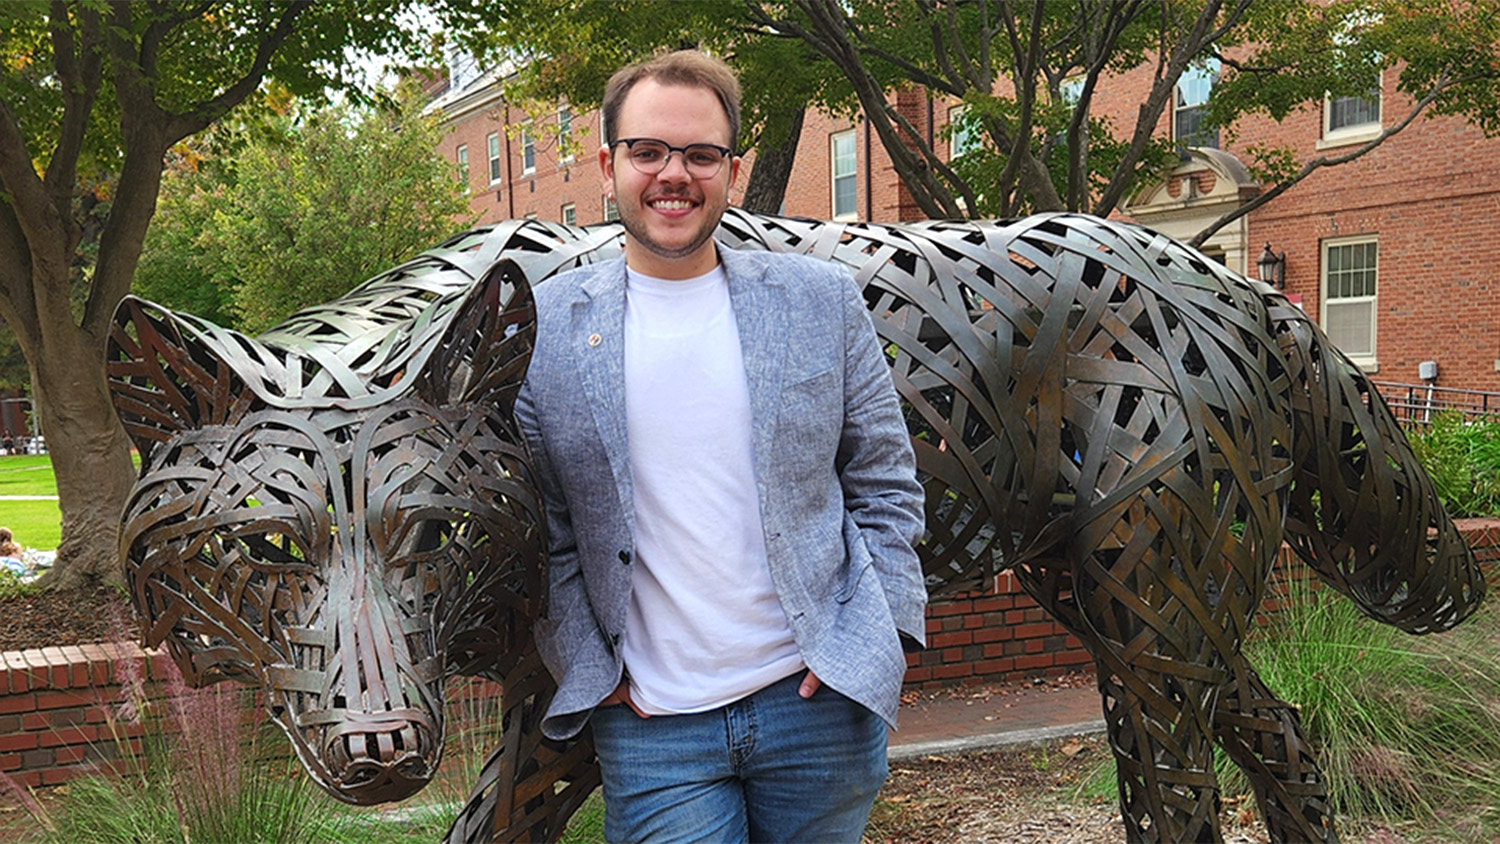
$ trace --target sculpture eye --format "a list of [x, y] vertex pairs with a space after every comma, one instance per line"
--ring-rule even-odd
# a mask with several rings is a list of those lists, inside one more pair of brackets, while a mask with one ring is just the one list
[[238, 531], [216, 536], [221, 552], [221, 559], [226, 563], [245, 563], [255, 568], [273, 573], [284, 573], [290, 570], [314, 571], [317, 566], [306, 545], [298, 534], [286, 526], [258, 526], [254, 531]]

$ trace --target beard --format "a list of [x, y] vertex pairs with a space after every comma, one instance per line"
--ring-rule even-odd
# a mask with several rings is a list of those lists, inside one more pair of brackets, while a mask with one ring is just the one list
[[702, 223], [687, 241], [678, 244], [666, 243], [654, 236], [647, 220], [648, 211], [643, 203], [617, 203], [620, 220], [628, 236], [647, 251], [660, 258], [668, 260], [676, 260], [692, 255], [711, 239], [728, 205], [728, 192], [726, 186], [724, 199], [716, 204], [705, 196], [700, 206], [705, 215]]

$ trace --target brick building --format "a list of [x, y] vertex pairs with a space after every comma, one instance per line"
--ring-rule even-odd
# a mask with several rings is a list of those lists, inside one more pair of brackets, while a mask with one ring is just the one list
[[[1376, 380], [1420, 384], [1425, 361], [1435, 364], [1437, 386], [1500, 391], [1500, 300], [1486, 270], [1500, 263], [1500, 242], [1488, 236], [1500, 198], [1500, 143], [1458, 118], [1426, 116], [1358, 161], [1319, 171], [1283, 195], [1215, 234], [1203, 250], [1249, 276], [1267, 245], [1284, 259], [1284, 287]], [[483, 222], [525, 217], [588, 224], [614, 218], [606, 203], [595, 155], [602, 132], [598, 113], [573, 114], [566, 106], [535, 116], [502, 98], [494, 77], [458, 71], [450, 88], [433, 101], [452, 129], [441, 151], [466, 172], [474, 207]], [[1346, 98], [1293, 115], [1280, 125], [1263, 118], [1242, 121], [1234, 143], [1217, 150], [1217, 138], [1192, 137], [1205, 143], [1162, 181], [1142, 186], [1118, 213], [1184, 240], [1262, 189], [1246, 170], [1244, 150], [1255, 144], [1291, 144], [1300, 159], [1346, 154], [1405, 116], [1414, 101], [1396, 90], [1396, 72], [1388, 70], [1370, 99]], [[814, 113], [806, 119], [783, 212], [812, 218], [888, 222], [922, 218], [866, 122]], [[1094, 113], [1128, 127], [1150, 81], [1149, 67], [1112, 79], [1095, 94]], [[897, 108], [944, 151], [942, 131], [955, 104], [910, 88], [893, 95]], [[1200, 102], [1213, 77], [1203, 72], [1184, 77], [1178, 102]], [[1196, 131], [1193, 107], [1165, 113], [1160, 132]], [[740, 176], [734, 199], [742, 197], [753, 157]]]

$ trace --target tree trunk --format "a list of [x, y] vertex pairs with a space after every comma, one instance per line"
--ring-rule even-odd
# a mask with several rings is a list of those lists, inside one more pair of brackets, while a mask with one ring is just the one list
[[32, 402], [56, 477], [62, 514], [62, 541], [54, 570], [47, 579], [54, 586], [66, 588], [97, 581], [123, 583], [123, 571], [117, 545], [122, 511], [134, 477], [128, 438], [114, 414], [105, 376], [104, 345], [65, 319], [48, 332], [49, 347], [44, 354], [32, 356]]
[[787, 139], [776, 147], [758, 150], [742, 203], [743, 208], [754, 213], [776, 215], [781, 214], [786, 190], [795, 160], [796, 152], [805, 118], [805, 108], [797, 111], [793, 117]]

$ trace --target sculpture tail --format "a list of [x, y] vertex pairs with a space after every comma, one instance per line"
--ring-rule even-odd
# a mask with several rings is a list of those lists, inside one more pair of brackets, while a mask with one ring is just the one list
[[1327, 582], [1352, 599], [1365, 614], [1414, 634], [1441, 631], [1457, 625], [1477, 608], [1485, 592], [1485, 579], [1472, 553], [1438, 499], [1432, 482], [1418, 461], [1396, 419], [1369, 380], [1297, 307], [1271, 302], [1271, 313], [1288, 366], [1291, 387], [1296, 475], [1286, 522], [1286, 542]]

